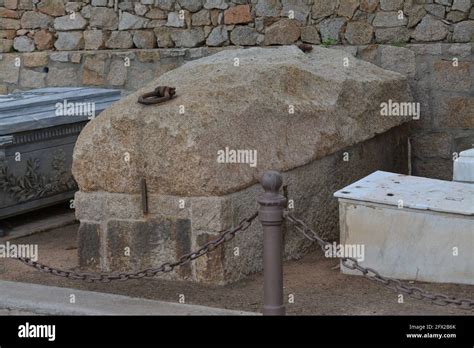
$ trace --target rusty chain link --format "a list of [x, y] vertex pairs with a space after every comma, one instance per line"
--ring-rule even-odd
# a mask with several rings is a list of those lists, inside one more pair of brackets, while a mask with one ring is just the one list
[[[341, 263], [344, 267], [361, 272], [363, 276], [372, 281], [378, 282], [391, 289], [408, 295], [413, 298], [420, 300], [427, 300], [434, 304], [442, 306], [450, 305], [454, 305], [466, 310], [474, 310], [474, 301], [470, 299], [458, 299], [439, 293], [431, 293], [417, 287], [410, 286], [397, 279], [385, 277], [372, 268], [361, 266], [355, 258], [347, 257], [341, 257]], [[299, 219], [289, 212], [285, 210], [284, 217], [293, 224], [297, 230], [303, 234], [306, 238], [314, 242], [317, 242], [324, 252], [327, 246], [331, 246], [331, 243], [324, 240], [312, 229], [307, 226], [301, 219]]]
[[236, 227], [228, 229], [220, 233], [219, 237], [206, 243], [199, 249], [186, 254], [180, 257], [178, 261], [172, 262], [167, 262], [156, 268], [151, 268], [136, 272], [122, 273], [115, 274], [113, 273], [85, 273], [70, 271], [66, 271], [45, 265], [27, 258], [16, 258], [20, 261], [27, 265], [36, 269], [41, 272], [55, 275], [61, 277], [78, 280], [83, 280], [87, 282], [100, 282], [107, 283], [111, 281], [118, 280], [124, 281], [130, 279], [153, 278], [159, 273], [167, 273], [172, 271], [177, 267], [184, 265], [214, 250], [222, 244], [233, 239], [238, 231], [244, 231], [248, 229], [259, 213], [256, 212], [249, 217], [242, 220]]

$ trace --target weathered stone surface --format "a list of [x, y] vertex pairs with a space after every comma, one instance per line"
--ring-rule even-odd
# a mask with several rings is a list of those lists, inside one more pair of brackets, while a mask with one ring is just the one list
[[408, 17], [408, 23], [406, 27], [411, 28], [417, 25], [424, 17], [427, 13], [423, 6], [424, 5], [418, 4], [415, 2], [418, 0], [409, 0], [405, 2], [404, 11], [404, 12]]
[[0, 7], [0, 18], [11, 18], [15, 19], [19, 18], [18, 12], [13, 10]]
[[204, 9], [198, 12], [193, 14], [192, 17], [192, 25], [195, 26], [199, 26], [210, 25], [211, 23], [210, 14], [208, 10]]
[[48, 64], [48, 54], [45, 52], [36, 52], [34, 53], [28, 53], [23, 55], [23, 65], [26, 67], [30, 68], [34, 68], [44, 66]]
[[206, 231], [216, 233], [224, 230], [232, 226], [232, 211], [231, 200], [227, 197], [222, 198], [218, 197], [196, 197], [191, 200], [192, 208], [191, 206], [192, 216], [191, 220], [192, 224], [193, 232], [202, 231]]
[[100, 49], [105, 47], [105, 40], [106, 38], [102, 30], [87, 30], [83, 32], [85, 44], [85, 49], [88, 50], [95, 50]]
[[70, 58], [71, 63], [78, 64], [80, 64], [82, 59], [82, 53], [80, 52], [73, 52], [75, 53], [71, 53]]
[[282, 8], [281, 2], [278, 0], [258, 0], [258, 1], [255, 8], [256, 12], [256, 16], [269, 17], [275, 17], [279, 16], [280, 12], [281, 12]]
[[157, 43], [158, 47], [162, 48], [173, 47], [174, 45], [173, 41], [171, 37], [171, 32], [172, 30], [166, 27], [159, 27], [154, 29], [154, 32], [157, 39]]
[[161, 58], [161, 56], [160, 51], [156, 50], [142, 50], [135, 52], [138, 60], [138, 61], [147, 63], [150, 62], [158, 62]]
[[73, 18], [69, 15], [64, 16], [55, 18], [54, 23], [54, 28], [57, 30], [63, 31], [74, 30], [79, 30], [83, 29], [87, 26], [88, 22], [78, 13], [73, 16]]
[[320, 36], [316, 26], [307, 26], [301, 28], [301, 40], [304, 42], [316, 44], [320, 44], [321, 42]]
[[443, 180], [447, 181], [451, 181], [453, 177], [453, 163], [452, 159], [430, 158], [428, 159], [415, 159], [413, 162], [413, 175], [416, 176], [426, 177], [430, 178]]
[[53, 20], [53, 18], [45, 14], [37, 12], [31, 11], [29, 11], [24, 13], [21, 19], [21, 26], [22, 28], [33, 29], [39, 28], [41, 29], [46, 28], [52, 24]]
[[205, 41], [205, 37], [204, 32], [202, 28], [198, 27], [199, 28], [195, 28], [187, 30], [178, 29], [171, 32], [171, 38], [174, 42], [177, 47], [195, 47], [201, 44]]
[[35, 6], [34, 2], [30, 0], [19, 0], [18, 5], [18, 9], [21, 10], [34, 10]]
[[354, 15], [355, 10], [359, 7], [360, 0], [339, 0], [339, 7], [337, 13], [338, 17], [339, 16], [350, 18]]
[[3, 83], [10, 83], [14, 84], [18, 83], [20, 67], [16, 63], [16, 55], [2, 55], [0, 58], [0, 75]]
[[446, 11], [444, 6], [443, 5], [435, 4], [428, 4], [424, 6], [424, 7], [427, 12], [432, 15], [439, 18], [444, 18]]
[[440, 128], [459, 129], [472, 129], [474, 126], [474, 119], [472, 116], [472, 110], [474, 110], [474, 96], [468, 96], [466, 97], [458, 96], [435, 95], [433, 99], [433, 106], [435, 117], [435, 126]]
[[380, 67], [390, 70], [395, 71], [407, 76], [412, 77], [414, 76], [416, 68], [416, 64], [415, 53], [411, 50], [407, 48], [392, 46], [380, 46]]
[[404, 0], [380, 0], [380, 8], [384, 11], [396, 11], [402, 9], [404, 2]]
[[156, 48], [157, 44], [156, 38], [152, 30], [139, 30], [139, 31], [135, 31], [133, 35], [133, 41], [134, 45], [138, 48], [145, 49]]
[[82, 32], [58, 32], [58, 37], [55, 43], [54, 42], [54, 47], [58, 50], [79, 50], [84, 48], [84, 40]]
[[396, 27], [408, 25], [407, 24], [408, 21], [406, 16], [400, 17], [399, 13], [397, 12], [377, 12], [375, 16], [374, 20], [372, 24], [376, 27]]
[[152, 19], [167, 19], [167, 13], [157, 8], [152, 8], [146, 13], [145, 17]]
[[26, 36], [18, 36], [20, 37], [16, 37], [13, 41], [13, 46], [16, 51], [21, 52], [30, 52], [34, 51], [35, 47], [34, 42], [33, 40]]
[[467, 21], [456, 24], [454, 27], [453, 37], [453, 41], [458, 42], [469, 42], [474, 41], [474, 21]]
[[423, 19], [418, 25], [412, 35], [414, 39], [421, 42], [428, 41], [434, 41], [443, 40], [447, 36], [448, 32], [447, 26], [439, 20], [431, 16], [427, 15]]
[[56, 62], [69, 62], [69, 53], [65, 52], [52, 52], [51, 54], [50, 52], [50, 57], [51, 61]]
[[38, 10], [43, 13], [48, 14], [48, 15], [57, 17], [58, 16], [62, 16], [66, 14], [64, 4], [65, 3], [61, 0], [42, 0], [37, 6]]
[[136, 15], [140, 16], [144, 16], [147, 12], [148, 11], [148, 7], [140, 3], [135, 3], [134, 6], [134, 10]]
[[136, 16], [127, 12], [122, 12], [121, 16], [120, 16], [118, 29], [120, 30], [141, 29], [146, 27], [149, 21], [148, 19], [142, 17]]
[[104, 54], [97, 55], [86, 56], [83, 66], [83, 74], [82, 83], [85, 85], [95, 85], [99, 86], [104, 84], [106, 72], [106, 62], [107, 56]]
[[106, 40], [105, 45], [108, 48], [112, 48], [125, 49], [133, 47], [133, 41], [131, 33], [127, 31], [115, 31], [111, 32], [110, 37]]
[[264, 45], [287, 45], [296, 42], [300, 36], [301, 32], [300, 28], [295, 20], [286, 19], [282, 19], [277, 22], [266, 28], [265, 33]]
[[290, 19], [294, 19], [303, 24], [306, 24], [308, 18], [311, 10], [310, 2], [306, 1], [294, 0], [282, 0], [283, 7], [281, 13], [281, 15], [285, 17], [289, 17]]
[[250, 13], [250, 6], [248, 5], [240, 5], [232, 7], [224, 12], [224, 23], [227, 24], [236, 24], [247, 23], [252, 21], [252, 17]]
[[12, 29], [16, 30], [21, 28], [20, 20], [7, 18], [6, 18], [2, 18], [2, 19], [0, 22], [0, 29]]
[[107, 81], [109, 85], [114, 86], [122, 86], [125, 84], [127, 77], [127, 68], [123, 60], [114, 60], [111, 64], [109, 70], [108, 76], [107, 77]]
[[437, 86], [438, 89], [450, 91], [464, 91], [466, 92], [470, 90], [471, 80], [470, 81], [471, 71], [471, 66], [470, 62], [466, 61], [460, 61], [457, 67], [453, 65], [451, 60], [439, 60], [434, 62], [433, 67], [433, 78], [432, 83]]
[[376, 43], [397, 43], [408, 42], [410, 38], [410, 30], [405, 27], [397, 27], [393, 28], [377, 28], [375, 31]]
[[116, 13], [113, 9], [109, 8], [99, 7], [94, 7], [91, 9], [90, 20], [90, 27], [95, 28], [110, 30], [116, 30], [118, 27], [118, 21], [119, 23], [118, 17]]
[[[73, 172], [82, 192], [99, 191], [126, 193], [140, 192], [138, 178], [145, 175], [149, 194], [163, 194], [183, 196], [200, 196], [221, 195], [237, 191], [256, 183], [262, 172], [269, 168], [285, 171], [295, 168], [369, 138], [406, 121], [403, 117], [384, 117], [380, 115], [380, 104], [389, 100], [411, 101], [406, 80], [402, 75], [384, 70], [368, 63], [355, 59], [351, 60], [352, 69], [345, 69], [341, 64], [347, 53], [315, 47], [312, 52], [306, 54], [293, 45], [274, 49], [256, 48], [222, 51], [214, 55], [190, 62], [165, 74], [136, 92], [120, 100], [87, 125], [81, 133], [75, 147]], [[149, 108], [136, 103], [137, 96], [157, 86], [170, 84], [177, 88], [178, 97], [158, 108]], [[218, 163], [218, 150], [232, 149], [255, 149], [259, 155], [256, 168], [246, 164]], [[131, 163], [123, 163], [124, 152], [130, 153]], [[288, 121], [298, 116], [298, 122], [288, 129]], [[232, 63], [237, 55], [242, 63], [236, 68]], [[288, 113], [288, 104], [294, 105], [295, 115]], [[181, 116], [179, 105], [185, 105], [185, 117]]]
[[101, 237], [102, 232], [100, 224], [96, 224], [88, 222], [81, 222], [80, 226], [78, 230], [78, 244], [79, 254], [78, 252], [79, 260], [79, 264], [81, 268], [92, 269], [96, 270], [100, 269], [100, 261], [101, 257], [100, 253]]
[[159, 8], [164, 10], [171, 11], [175, 8], [174, 7], [175, 0], [156, 0], [155, 3]]
[[211, 22], [214, 27], [223, 23], [223, 18], [222, 14], [219, 10], [215, 9], [214, 9], [210, 11]]
[[206, 0], [204, 4], [204, 8], [209, 9], [227, 9], [229, 5], [227, 1], [228, 0]]
[[17, 9], [18, 5], [18, 0], [5, 0], [4, 3], [5, 8], [10, 9]]
[[458, 10], [462, 12], [469, 12], [469, 9], [470, 11], [472, 5], [471, 0], [454, 0], [452, 10]]
[[228, 35], [229, 37], [227, 30], [225, 26], [220, 26], [214, 28], [209, 35], [206, 41], [206, 45], [211, 46], [219, 46], [224, 44], [227, 42], [228, 44]]
[[466, 44], [458, 43], [459, 44], [454, 44], [449, 47], [447, 51], [449, 54], [455, 57], [459, 57], [464, 58], [468, 57], [471, 53], [471, 46], [470, 44]]
[[91, 2], [92, 6], [97, 6], [101, 7], [99, 6], [105, 7], [107, 6], [107, 2], [109, 1], [106, 0], [92, 0]]
[[337, 1], [317, 0], [315, 0], [312, 9], [312, 16], [315, 20], [316, 19], [327, 17], [335, 13], [336, 8], [337, 4]]
[[23, 69], [21, 73], [20, 80], [20, 86], [26, 88], [41, 88], [45, 87], [45, 79], [46, 73], [41, 72], [37, 72], [33, 70], [27, 69]]
[[447, 159], [452, 158], [451, 143], [451, 135], [446, 133], [438, 132], [431, 132], [427, 133], [413, 134], [411, 138], [412, 152], [415, 157], [420, 157], [425, 158], [436, 157], [445, 158]]
[[196, 12], [200, 10], [203, 6], [203, 0], [178, 0], [179, 5], [183, 8], [187, 10], [192, 12]]
[[362, 0], [360, 4], [360, 8], [362, 11], [371, 13], [376, 11], [375, 10], [377, 9], [379, 2], [379, 0]]
[[373, 35], [373, 29], [371, 25], [365, 22], [361, 21], [355, 22], [348, 22], [346, 29], [345, 36], [348, 42], [353, 45], [361, 45], [368, 44], [372, 41]]
[[82, 8], [83, 4], [80, 2], [66, 2], [65, 5], [65, 9], [66, 13], [76, 12], [80, 12]]
[[459, 11], [451, 11], [447, 14], [446, 19], [450, 22], [456, 23], [464, 20], [467, 19], [467, 13]]
[[183, 28], [186, 26], [185, 21], [185, 17], [180, 15], [178, 12], [169, 12], [168, 15], [166, 26], [172, 27]]
[[366, 61], [371, 63], [375, 63], [377, 59], [378, 51], [378, 45], [373, 44], [371, 45], [365, 46], [361, 46], [358, 48], [358, 52], [357, 56], [358, 58]]
[[320, 29], [321, 37], [323, 42], [329, 40], [335, 40], [340, 43], [340, 35], [342, 28], [344, 25], [346, 21], [344, 18], [330, 18], [332, 19], [327, 19], [323, 20], [320, 24]]
[[77, 81], [81, 81], [79, 75], [76, 69], [72, 68], [67, 68], [61, 69], [53, 67], [50, 68], [46, 78], [47, 84], [49, 86], [60, 86], [58, 87], [67, 86], [77, 86]]
[[230, 38], [231, 42], [235, 45], [247, 46], [248, 45], [255, 45], [257, 42], [258, 35], [257, 31], [253, 28], [246, 26], [238, 26], [234, 28], [234, 29], [231, 33]]

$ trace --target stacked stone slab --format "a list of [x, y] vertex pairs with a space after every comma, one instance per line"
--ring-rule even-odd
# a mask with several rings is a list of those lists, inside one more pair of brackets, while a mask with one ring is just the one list
[[[405, 77], [353, 58], [348, 61], [355, 68], [347, 70], [342, 63], [348, 58], [344, 52], [319, 48], [307, 55], [292, 46], [269, 49], [256, 48], [226, 51], [188, 63], [163, 75], [145, 87], [118, 102], [89, 124], [80, 135], [74, 151], [73, 172], [80, 188], [75, 201], [77, 216], [81, 223], [79, 234], [80, 265], [105, 271], [147, 268], [174, 259], [216, 237], [220, 231], [233, 226], [256, 210], [255, 198], [261, 190], [257, 182], [263, 172], [270, 169], [284, 172], [289, 197], [294, 203], [294, 209], [327, 237], [335, 237], [337, 233], [337, 203], [330, 197], [335, 190], [377, 169], [388, 169], [404, 172], [405, 166], [406, 131], [397, 127], [407, 121], [407, 117], [385, 117], [380, 114], [381, 103], [389, 101], [408, 102], [412, 100]], [[260, 227], [256, 224], [223, 248], [170, 275], [171, 278], [217, 283], [234, 281], [261, 269], [262, 241]], [[147, 106], [136, 103], [139, 95], [153, 89], [158, 85], [176, 86], [178, 97], [164, 104]], [[288, 258], [299, 257], [309, 249], [307, 242], [290, 228], [286, 233], [285, 254]], [[218, 152], [230, 150], [257, 151], [257, 164], [220, 162]], [[141, 202], [141, 179], [147, 180], [148, 212], [143, 214]]]
[[273, 45], [290, 44], [299, 40], [315, 44], [323, 43], [327, 45], [337, 43], [356, 45], [378, 43], [431, 42], [435, 41], [456, 42], [472, 42], [474, 27], [474, 13], [470, 0], [315, 0], [166, 0], [117, 1], [111, 0], [69, 2], [65, 0], [4, 0], [0, 10], [0, 52], [18, 51], [25, 52], [54, 49], [59, 50], [153, 48], [243, 45]]

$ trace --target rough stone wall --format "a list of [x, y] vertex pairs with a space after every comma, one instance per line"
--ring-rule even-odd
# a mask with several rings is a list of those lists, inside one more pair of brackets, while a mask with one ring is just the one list
[[145, 83], [189, 60], [238, 46], [286, 44], [303, 41], [308, 43], [330, 45], [391, 70], [408, 75], [415, 98], [421, 103], [421, 120], [415, 121], [412, 137], [413, 174], [451, 180], [453, 155], [474, 145], [474, 80], [473, 57], [474, 13], [472, 0], [198, 0], [143, 0], [139, 1], [89, 0], [70, 2], [63, 0], [0, 0], [0, 52], [11, 52], [0, 54], [0, 94], [21, 90], [50, 86], [103, 86], [133, 91]]
[[474, 16], [471, 0], [156, 0], [85, 0], [79, 1], [55, 0], [0, 0], [0, 52], [30, 52], [36, 50], [56, 50], [60, 51], [79, 50], [153, 48], [242, 45], [271, 45], [290, 44], [299, 40], [315, 44], [323, 43], [330, 44], [338, 43], [356, 45], [375, 43], [437, 42], [470, 42], [473, 36]]

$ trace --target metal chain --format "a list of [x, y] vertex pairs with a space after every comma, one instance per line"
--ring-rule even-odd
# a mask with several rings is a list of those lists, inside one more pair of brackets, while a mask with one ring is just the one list
[[20, 261], [27, 265], [36, 269], [41, 272], [67, 278], [78, 280], [83, 280], [87, 282], [100, 282], [107, 283], [111, 281], [118, 280], [125, 281], [130, 279], [153, 278], [159, 273], [167, 273], [172, 271], [177, 267], [184, 265], [214, 250], [222, 244], [233, 239], [238, 231], [244, 231], [248, 229], [259, 213], [256, 212], [248, 218], [242, 220], [237, 226], [224, 231], [215, 239], [208, 242], [197, 250], [186, 254], [180, 257], [178, 261], [165, 263], [157, 268], [151, 268], [136, 272], [113, 274], [115, 273], [82, 273], [71, 271], [67, 271], [45, 265], [27, 258], [16, 258]]
[[[421, 300], [428, 300], [433, 303], [440, 306], [455, 305], [462, 309], [474, 310], [474, 301], [470, 299], [457, 299], [443, 294], [426, 292], [422, 289], [405, 284], [397, 279], [385, 277], [372, 268], [361, 266], [355, 258], [347, 257], [341, 258], [341, 263], [344, 267], [361, 272], [363, 276], [372, 281], [378, 282], [390, 289], [401, 292], [408, 295], [413, 298]], [[319, 244], [323, 252], [327, 246], [333, 246], [328, 242], [319, 237], [317, 233], [306, 225], [301, 219], [299, 219], [289, 212], [285, 211], [284, 215], [286, 219], [294, 225], [299, 232], [300, 232], [308, 239]]]

